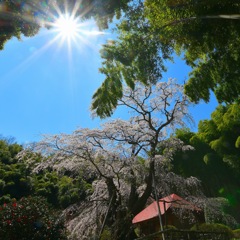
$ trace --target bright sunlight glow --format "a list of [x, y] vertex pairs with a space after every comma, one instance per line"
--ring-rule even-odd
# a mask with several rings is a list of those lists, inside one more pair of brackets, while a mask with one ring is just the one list
[[60, 35], [65, 38], [72, 38], [76, 37], [76, 36], [80, 30], [80, 26], [78, 22], [78, 19], [75, 19], [71, 16], [66, 15], [62, 15], [59, 19], [58, 18], [55, 24], [56, 30]]
[[72, 70], [71, 66], [72, 62], [72, 58], [73, 52], [78, 51], [82, 52], [86, 46], [94, 50], [99, 51], [98, 36], [108, 34], [104, 32], [97, 30], [97, 26], [93, 20], [85, 21], [81, 21], [82, 15], [77, 14], [77, 9], [79, 8], [79, 4], [83, 1], [79, 0], [81, 1], [76, 1], [76, 5], [73, 10], [69, 12], [65, 8], [65, 11], [61, 11], [61, 10], [56, 3], [55, 7], [55, 11], [53, 13], [49, 12], [49, 17], [50, 21], [46, 21], [41, 24], [49, 28], [49, 31], [45, 31], [45, 33], [50, 33], [54, 37], [40, 48], [35, 51], [18, 66], [16, 70], [27, 66], [34, 60], [38, 58], [52, 46], [56, 49], [56, 55], [62, 46], [67, 46], [68, 59], [69, 69]]

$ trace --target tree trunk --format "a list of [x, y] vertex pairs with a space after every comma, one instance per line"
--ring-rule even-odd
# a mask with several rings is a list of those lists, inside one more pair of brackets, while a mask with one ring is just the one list
[[146, 185], [147, 185], [145, 190], [141, 197], [138, 199], [132, 209], [129, 209], [130, 212], [134, 215], [138, 214], [144, 207], [146, 203], [152, 192], [152, 181], [153, 181], [152, 177], [152, 173], [154, 173], [154, 161], [151, 161], [150, 164], [149, 169], [149, 173], [148, 177], [146, 181]]
[[117, 213], [116, 220], [112, 227], [113, 233], [112, 235], [114, 240], [133, 240], [137, 238], [137, 236], [135, 233], [132, 222], [132, 214], [129, 214], [126, 209], [120, 209]]

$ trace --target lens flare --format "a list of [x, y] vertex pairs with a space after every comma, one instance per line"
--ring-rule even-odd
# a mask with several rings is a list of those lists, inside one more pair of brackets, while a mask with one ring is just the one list
[[54, 25], [54, 28], [55, 26], [57, 32], [64, 38], [74, 38], [79, 33], [80, 29], [80, 25], [77, 18], [73, 18], [73, 16], [63, 15], [59, 17]]

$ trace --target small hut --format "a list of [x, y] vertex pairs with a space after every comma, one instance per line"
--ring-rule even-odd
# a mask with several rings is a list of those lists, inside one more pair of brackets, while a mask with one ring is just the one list
[[[172, 194], [159, 200], [158, 204], [160, 209], [163, 226], [172, 225], [179, 229], [187, 229], [191, 227], [195, 223], [204, 223], [204, 216], [203, 211], [192, 203], [189, 202], [179, 196], [175, 194]], [[148, 235], [160, 231], [159, 217], [158, 212], [157, 202], [154, 201], [142, 211], [133, 218], [132, 223], [138, 225], [141, 231], [144, 235]], [[187, 217], [191, 212], [191, 216], [194, 217], [194, 222], [190, 222]]]

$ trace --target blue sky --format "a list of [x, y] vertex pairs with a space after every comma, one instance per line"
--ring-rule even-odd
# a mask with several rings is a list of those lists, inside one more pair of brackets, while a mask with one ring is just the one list
[[[98, 127], [101, 121], [97, 119], [92, 120], [89, 109], [92, 95], [99, 86], [104, 78], [104, 76], [99, 74], [98, 69], [101, 65], [101, 60], [99, 54], [99, 50], [102, 44], [113, 37], [109, 32], [104, 35], [84, 35], [71, 45], [71, 49], [69, 49], [67, 42], [63, 42], [59, 39], [53, 43], [53, 40], [58, 34], [52, 31], [44, 29], [37, 35], [31, 38], [22, 38], [22, 41], [15, 39], [10, 40], [5, 46], [4, 50], [0, 52], [0, 102], [1, 106], [0, 129], [0, 134], [6, 137], [10, 136], [15, 137], [18, 143], [25, 143], [39, 140], [41, 134], [52, 134], [64, 132], [70, 133], [78, 127]], [[179, 58], [175, 58], [175, 64], [169, 64], [168, 72], [164, 74], [164, 78], [173, 77], [181, 81], [186, 80], [189, 70]], [[199, 120], [209, 118], [211, 113], [215, 109], [216, 103], [213, 99], [210, 104], [206, 104], [202, 103], [190, 109], [196, 122], [195, 131]], [[85, 27], [89, 32], [97, 30], [93, 22], [88, 22]], [[121, 111], [117, 111], [113, 117], [125, 117]]]

